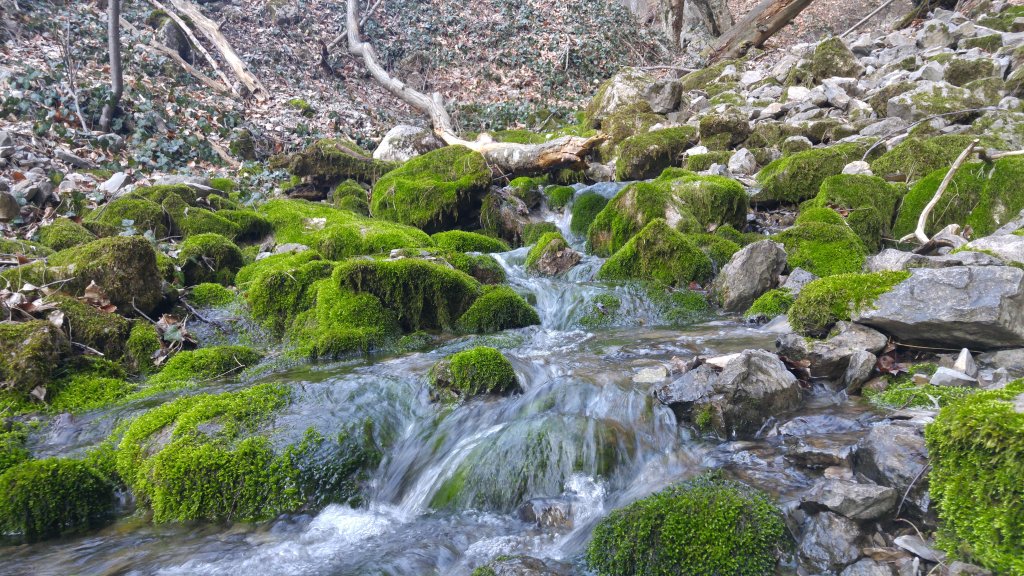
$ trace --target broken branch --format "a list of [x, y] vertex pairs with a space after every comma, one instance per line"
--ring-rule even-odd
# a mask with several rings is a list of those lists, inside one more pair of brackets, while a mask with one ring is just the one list
[[930, 239], [925, 230], [928, 217], [941, 198], [946, 189], [950, 184], [959, 169], [973, 151], [980, 141], [979, 139], [974, 139], [955, 161], [940, 184], [932, 198], [920, 214], [914, 234], [917, 240], [923, 245], [928, 243]]

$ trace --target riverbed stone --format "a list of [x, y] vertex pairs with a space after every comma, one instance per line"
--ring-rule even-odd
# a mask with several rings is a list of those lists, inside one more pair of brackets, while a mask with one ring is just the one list
[[841, 572], [840, 576], [894, 576], [893, 568], [890, 565], [878, 562], [870, 558], [862, 558], [862, 559], [847, 567]]
[[855, 458], [854, 470], [880, 485], [890, 487], [897, 491], [900, 495], [908, 494], [904, 504], [904, 511], [911, 511], [916, 518], [927, 518], [931, 510], [927, 477], [924, 473], [928, 463], [923, 432], [920, 427], [909, 423], [899, 423], [894, 421], [877, 424], [860, 440]]
[[836, 573], [859, 558], [859, 549], [856, 544], [861, 537], [860, 529], [856, 523], [840, 515], [830, 512], [823, 512], [810, 517], [805, 525], [798, 551], [802, 561], [815, 570]]
[[943, 367], [939, 367], [929, 380], [929, 384], [936, 386], [945, 386], [976, 387], [978, 384], [977, 379], [971, 377], [966, 374], [954, 369]]
[[877, 254], [867, 258], [863, 268], [865, 272], [898, 271], [916, 268], [946, 268], [958, 266], [1000, 266], [1005, 264], [1001, 259], [989, 254], [969, 250], [945, 255], [926, 256], [889, 248], [883, 250]]
[[573, 507], [571, 502], [557, 498], [536, 498], [527, 501], [518, 509], [518, 515], [524, 522], [533, 523], [542, 528], [571, 528], [573, 524]]
[[897, 499], [897, 493], [893, 488], [877, 485], [877, 484], [835, 479], [824, 479], [819, 481], [803, 499], [802, 506], [812, 509], [827, 509], [852, 520], [861, 521], [883, 518], [894, 510]]
[[731, 312], [740, 312], [746, 310], [761, 295], [778, 285], [779, 276], [785, 269], [787, 255], [781, 244], [768, 240], [762, 240], [749, 245], [734, 254], [729, 261], [722, 269], [714, 283], [713, 292], [724, 310]]
[[832, 379], [841, 379], [850, 365], [851, 356], [860, 351], [876, 354], [886, 346], [888, 339], [885, 335], [869, 327], [849, 322], [841, 321], [836, 324], [833, 330], [834, 335], [825, 340], [810, 340], [798, 334], [786, 334], [779, 337], [776, 342], [777, 351], [782, 355], [792, 360], [809, 360], [811, 376]]
[[1004, 234], [985, 237], [972, 241], [965, 246], [965, 250], [972, 250], [985, 253], [996, 256], [1008, 263], [1024, 264], [1024, 236], [1020, 236], [1015, 234]]

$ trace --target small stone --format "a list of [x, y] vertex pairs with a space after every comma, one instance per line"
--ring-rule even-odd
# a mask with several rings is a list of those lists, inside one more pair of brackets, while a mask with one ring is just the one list
[[876, 355], [866, 351], [857, 351], [850, 357], [849, 364], [843, 376], [842, 384], [845, 390], [849, 393], [858, 393], [864, 383], [870, 380], [877, 361]]
[[814, 509], [828, 509], [850, 519], [859, 521], [879, 519], [892, 512], [897, 503], [897, 493], [893, 488], [881, 486], [876, 484], [837, 480], [827, 480], [817, 483], [805, 497], [802, 506]]
[[948, 368], [939, 367], [929, 380], [929, 384], [936, 386], [949, 386], [972, 387], [977, 387], [977, 379], [973, 378], [962, 372]]
[[100, 184], [97, 188], [108, 195], [112, 195], [123, 187], [127, 179], [127, 174], [123, 172], [117, 172], [104, 182]]
[[977, 377], [978, 371], [977, 365], [969, 349], [963, 347], [953, 366], [954, 369], [970, 377]]
[[650, 367], [641, 369], [638, 373], [633, 376], [633, 382], [651, 384], [662, 382], [668, 377], [668, 370], [663, 366], [658, 366], [656, 367]]
[[759, 118], [769, 118], [776, 119], [783, 115], [785, 111], [783, 105], [778, 102], [772, 102], [772, 103], [760, 110]]
[[873, 173], [870, 167], [870, 164], [864, 161], [855, 161], [847, 164], [843, 169], [842, 174], [847, 175], [861, 175], [872, 176]]
[[742, 148], [731, 156], [728, 163], [728, 168], [731, 173], [738, 175], [751, 175], [755, 173], [757, 169], [757, 162], [753, 154], [746, 148]]
[[783, 283], [781, 287], [789, 291], [794, 297], [798, 295], [806, 285], [819, 278], [816, 275], [801, 268], [795, 268], [789, 275]]
[[954, 561], [949, 565], [948, 572], [948, 576], [991, 576], [991, 571], [981, 567], [959, 561]]
[[0, 221], [9, 221], [17, 218], [20, 214], [20, 206], [16, 198], [8, 192], [0, 192]]
[[786, 91], [786, 102], [802, 102], [808, 100], [811, 91], [807, 88], [799, 86], [789, 86]]
[[934, 549], [917, 535], [903, 535], [894, 539], [894, 544], [899, 547], [925, 560], [936, 563], [944, 562], [945, 558], [945, 554]]

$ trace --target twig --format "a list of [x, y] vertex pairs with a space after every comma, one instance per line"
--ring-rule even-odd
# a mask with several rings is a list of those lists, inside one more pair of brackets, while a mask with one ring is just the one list
[[199, 41], [194, 34], [189, 26], [179, 15], [157, 0], [147, 0], [156, 8], [164, 12], [178, 25], [189, 40], [202, 54], [220, 78], [224, 85], [228, 87], [234, 91], [231, 83], [213, 57]]
[[384, 0], [377, 0], [373, 5], [368, 8], [359, 23], [360, 28], [365, 25], [368, 20], [376, 9]]
[[894, 516], [899, 516], [902, 507], [909, 494], [909, 493], [916, 483], [922, 476], [930, 467], [930, 464], [926, 464], [919, 472], [917, 475], [908, 486], [902, 498], [901, 499]]
[[888, 0], [850, 28], [838, 36], [842, 38], [851, 33], [864, 24], [881, 11], [893, 3], [896, 0]]
[[72, 341], [71, 344], [75, 346], [79, 347], [86, 351], [91, 353], [102, 357], [105, 356], [103, 353], [93, 348], [81, 343]]
[[200, 321], [211, 325], [223, 333], [227, 333], [228, 331], [222, 324], [214, 320], [205, 317], [198, 312], [186, 299], [182, 298], [180, 301], [185, 308]]
[[921, 244], [926, 244], [930, 240], [925, 230], [928, 217], [941, 198], [946, 189], [952, 181], [955, 175], [961, 166], [971, 154], [980, 141], [979, 139], [974, 139], [967, 147], [956, 160], [950, 168], [934, 195], [919, 216], [915, 232], [915, 236]]
[[133, 296], [132, 301], [132, 306], [134, 310], [144, 318], [150, 322], [154, 325], [157, 325], [157, 322], [154, 321], [139, 309], [137, 307], [135, 303], [135, 299]]
[[75, 64], [70, 46], [70, 25], [69, 21], [66, 25], [64, 33], [60, 35], [61, 43], [60, 41], [59, 48], [64, 65], [64, 74], [69, 86], [70, 91], [78, 118], [85, 133], [89, 132], [85, 119], [80, 107], [80, 103], [77, 92], [77, 68]]
[[990, 154], [987, 150], [979, 150], [979, 158], [986, 162], [993, 162], [1000, 159], [1008, 157], [1024, 156], [1024, 150], [1004, 152], [999, 152]]

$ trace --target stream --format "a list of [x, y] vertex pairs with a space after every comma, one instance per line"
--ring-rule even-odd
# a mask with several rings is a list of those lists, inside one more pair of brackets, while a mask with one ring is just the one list
[[[508, 274], [509, 283], [536, 304], [542, 326], [451, 340], [434, 350], [357, 362], [299, 366], [261, 379], [289, 384], [294, 390], [292, 402], [274, 421], [273, 438], [283, 444], [296, 441], [309, 426], [336, 434], [339, 424], [368, 418], [392, 440], [371, 479], [364, 504], [356, 508], [331, 504], [314, 514], [288, 514], [268, 522], [226, 526], [207, 523], [154, 525], [135, 513], [98, 532], [77, 538], [0, 548], [0, 575], [101, 574], [409, 575], [465, 575], [500, 554], [523, 554], [560, 563], [569, 574], [586, 574], [581, 558], [595, 523], [612, 510], [683, 479], [718, 468], [777, 497], [782, 507], [790, 506], [815, 478], [788, 460], [787, 453], [800, 442], [848, 444], [881, 416], [822, 385], [810, 391], [802, 409], [784, 422], [768, 423], [756, 441], [733, 442], [700, 436], [677, 424], [674, 414], [650, 395], [656, 384], [637, 377], [643, 369], [672, 365], [674, 358], [726, 354], [750, 348], [774, 349], [775, 335], [732, 318], [715, 318], [685, 327], [659, 327], [659, 313], [636, 288], [590, 282], [602, 261], [589, 255], [563, 278], [537, 278], [524, 273], [525, 248], [495, 255]], [[499, 347], [514, 364], [524, 391], [513, 397], [476, 399], [449, 409], [429, 403], [426, 373], [442, 357], [478, 344]], [[148, 407], [133, 405], [73, 418], [62, 417], [32, 436], [33, 450], [39, 457], [93, 445], [111, 431], [118, 420]], [[530, 499], [544, 499], [572, 510], [570, 519], [546, 526], [520, 519], [519, 507]], [[578, 322], [600, 294], [618, 296], [623, 304], [607, 327], [584, 331]], [[549, 215], [578, 249], [582, 241], [568, 234], [568, 218]], [[239, 389], [238, 382], [207, 387], [209, 392]]]

